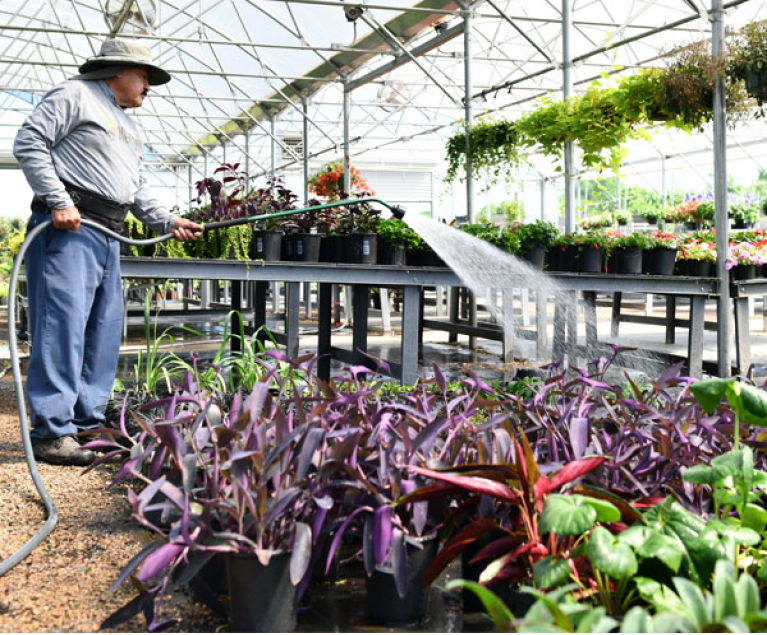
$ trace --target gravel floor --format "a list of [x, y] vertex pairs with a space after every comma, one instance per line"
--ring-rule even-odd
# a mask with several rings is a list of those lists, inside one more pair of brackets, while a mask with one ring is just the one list
[[[110, 467], [99, 467], [83, 476], [81, 468], [39, 465], [39, 472], [58, 510], [59, 520], [55, 529], [31, 555], [0, 579], [0, 632], [97, 632], [102, 621], [133, 596], [127, 585], [113, 594], [108, 590], [121, 569], [141, 548], [149, 536], [130, 517], [123, 486], [107, 490], [115, 470]], [[10, 373], [0, 380], [0, 559], [7, 558], [39, 530], [45, 519], [45, 511], [27, 470], [19, 432], [15, 393]], [[207, 608], [191, 600], [183, 593], [176, 593], [165, 605], [164, 613], [180, 620], [169, 630], [177, 632], [214, 632], [222, 626], [222, 620], [212, 615]], [[145, 630], [144, 619], [135, 618], [121, 627], [123, 632], [141, 632]]]

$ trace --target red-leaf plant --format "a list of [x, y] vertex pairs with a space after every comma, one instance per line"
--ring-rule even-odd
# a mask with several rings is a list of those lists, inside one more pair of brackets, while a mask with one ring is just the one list
[[[526, 580], [531, 577], [533, 564], [551, 555], [568, 559], [575, 576], [583, 575], [588, 568], [584, 557], [573, 557], [572, 550], [578, 538], [552, 535], [539, 536], [538, 523], [547, 496], [564, 488], [604, 463], [607, 457], [590, 457], [571, 461], [550, 476], [543, 474], [545, 468], [538, 465], [525, 435], [520, 430], [518, 439], [514, 440], [515, 463], [470, 465], [439, 470], [417, 467], [411, 468], [414, 472], [437, 481], [400, 499], [398, 505], [445, 495], [444, 484], [449, 484], [454, 489], [448, 493], [456, 496], [458, 503], [453, 519], [457, 520], [461, 515], [472, 514], [475, 518], [452, 536], [424, 574], [423, 587], [432, 583], [456, 556], [489, 534], [493, 539], [475, 555], [472, 563], [493, 559], [481, 578], [491, 584]], [[592, 497], [608, 497], [621, 511], [623, 520], [634, 520], [638, 515], [631, 507], [603, 493], [590, 492]]]

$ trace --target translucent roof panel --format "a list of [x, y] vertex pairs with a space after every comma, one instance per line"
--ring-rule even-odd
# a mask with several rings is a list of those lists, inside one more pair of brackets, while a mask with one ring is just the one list
[[[150, 170], [178, 169], [182, 179], [196, 181], [212, 164], [225, 160], [244, 162], [254, 176], [277, 170], [300, 170], [303, 144], [309, 148], [312, 166], [340, 156], [344, 135], [344, 86], [348, 88], [350, 153], [357, 160], [407, 166], [438, 166], [444, 160], [444, 143], [465, 116], [465, 20], [458, 2], [442, 0], [382, 0], [356, 3], [327, 0], [1, 0], [0, 15], [0, 159], [9, 159], [16, 128], [44, 92], [67, 78], [112, 35], [142, 38], [174, 80], [153, 90], [143, 108], [133, 112], [145, 132], [147, 164]], [[476, 0], [471, 3], [471, 101], [474, 118], [488, 114], [513, 118], [531, 107], [542, 94], [562, 92], [562, 1]], [[710, 37], [709, 3], [701, 0], [574, 0], [571, 4], [570, 52], [573, 58], [572, 79], [576, 93], [605, 73], [631, 73], [637, 68], [663, 64], [662, 54], [679, 45]], [[749, 20], [767, 18], [764, 0], [737, 0], [728, 3], [727, 21], [734, 29]], [[533, 166], [544, 173], [553, 173], [555, 168], [544, 160]], [[304, 106], [309, 135], [303, 140]], [[658, 154], [652, 146], [638, 154]]]

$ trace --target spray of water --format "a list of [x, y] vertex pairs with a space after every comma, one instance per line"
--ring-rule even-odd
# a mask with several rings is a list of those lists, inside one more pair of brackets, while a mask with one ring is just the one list
[[[487, 242], [427, 217], [414, 214], [403, 218], [434, 250], [450, 267], [467, 287], [477, 296], [485, 299], [485, 305], [497, 324], [506, 331], [513, 333], [518, 330], [511, 300], [498, 304], [494, 301], [495, 295], [490, 291], [496, 289], [526, 288], [547, 298], [552, 298], [573, 315], [577, 315], [577, 300], [572, 292], [565, 289], [552, 277], [533, 268], [523, 260], [496, 247]], [[648, 352], [641, 361], [632, 362], [633, 368], [649, 375], [655, 375], [666, 365], [661, 359]], [[601, 346], [594, 350], [586, 350], [586, 359], [598, 358], [605, 353], [605, 347]], [[548, 353], [541, 351], [538, 356], [542, 359]]]

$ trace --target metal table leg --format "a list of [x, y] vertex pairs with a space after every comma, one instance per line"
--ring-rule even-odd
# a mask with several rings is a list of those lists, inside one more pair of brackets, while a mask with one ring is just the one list
[[286, 306], [285, 329], [287, 341], [286, 350], [286, 354], [292, 358], [298, 356], [299, 344], [299, 340], [300, 292], [300, 282], [286, 282]]
[[257, 281], [253, 283], [255, 287], [254, 293], [253, 304], [254, 319], [253, 324], [254, 329], [258, 332], [257, 336], [260, 341], [264, 341], [267, 339], [262, 327], [266, 327], [266, 298], [270, 282], [266, 281]]
[[688, 369], [690, 376], [697, 377], [702, 377], [704, 329], [705, 305], [706, 300], [705, 296], [690, 296], [690, 318], [688, 344]]
[[589, 348], [596, 347], [598, 340], [597, 325], [596, 302], [596, 292], [590, 291], [583, 291], [584, 301], [584, 318], [586, 330], [586, 343]]
[[353, 323], [353, 340], [352, 344], [353, 352], [353, 359], [355, 364], [364, 363], [368, 359], [363, 353], [367, 353], [368, 304], [369, 286], [359, 284], [352, 287], [346, 287], [352, 289]]
[[675, 344], [676, 313], [676, 296], [672, 295], [666, 295], [666, 333], [665, 340], [666, 344]]
[[318, 336], [317, 353], [320, 358], [318, 362], [318, 374], [320, 378], [327, 381], [330, 376], [330, 372], [331, 360], [329, 355], [331, 346], [332, 299], [333, 284], [327, 283], [320, 283], [318, 291]]
[[751, 365], [749, 311], [749, 297], [739, 297], [733, 299], [735, 314], [735, 330], [736, 352], [737, 370], [740, 375], [745, 375]]
[[618, 337], [619, 333], [619, 329], [622, 298], [622, 292], [614, 292], [613, 296], [612, 319], [611, 324], [611, 337]]
[[233, 352], [242, 350], [245, 343], [240, 340], [239, 333], [240, 322], [242, 318], [242, 283], [239, 281], [231, 281], [231, 306], [233, 313], [230, 320], [230, 331], [233, 336], [230, 341], [230, 347]]
[[413, 286], [406, 286], [404, 290], [402, 317], [401, 356], [401, 371], [400, 380], [402, 384], [411, 385], [415, 383], [418, 375], [418, 359], [419, 319], [421, 299], [421, 289]]

